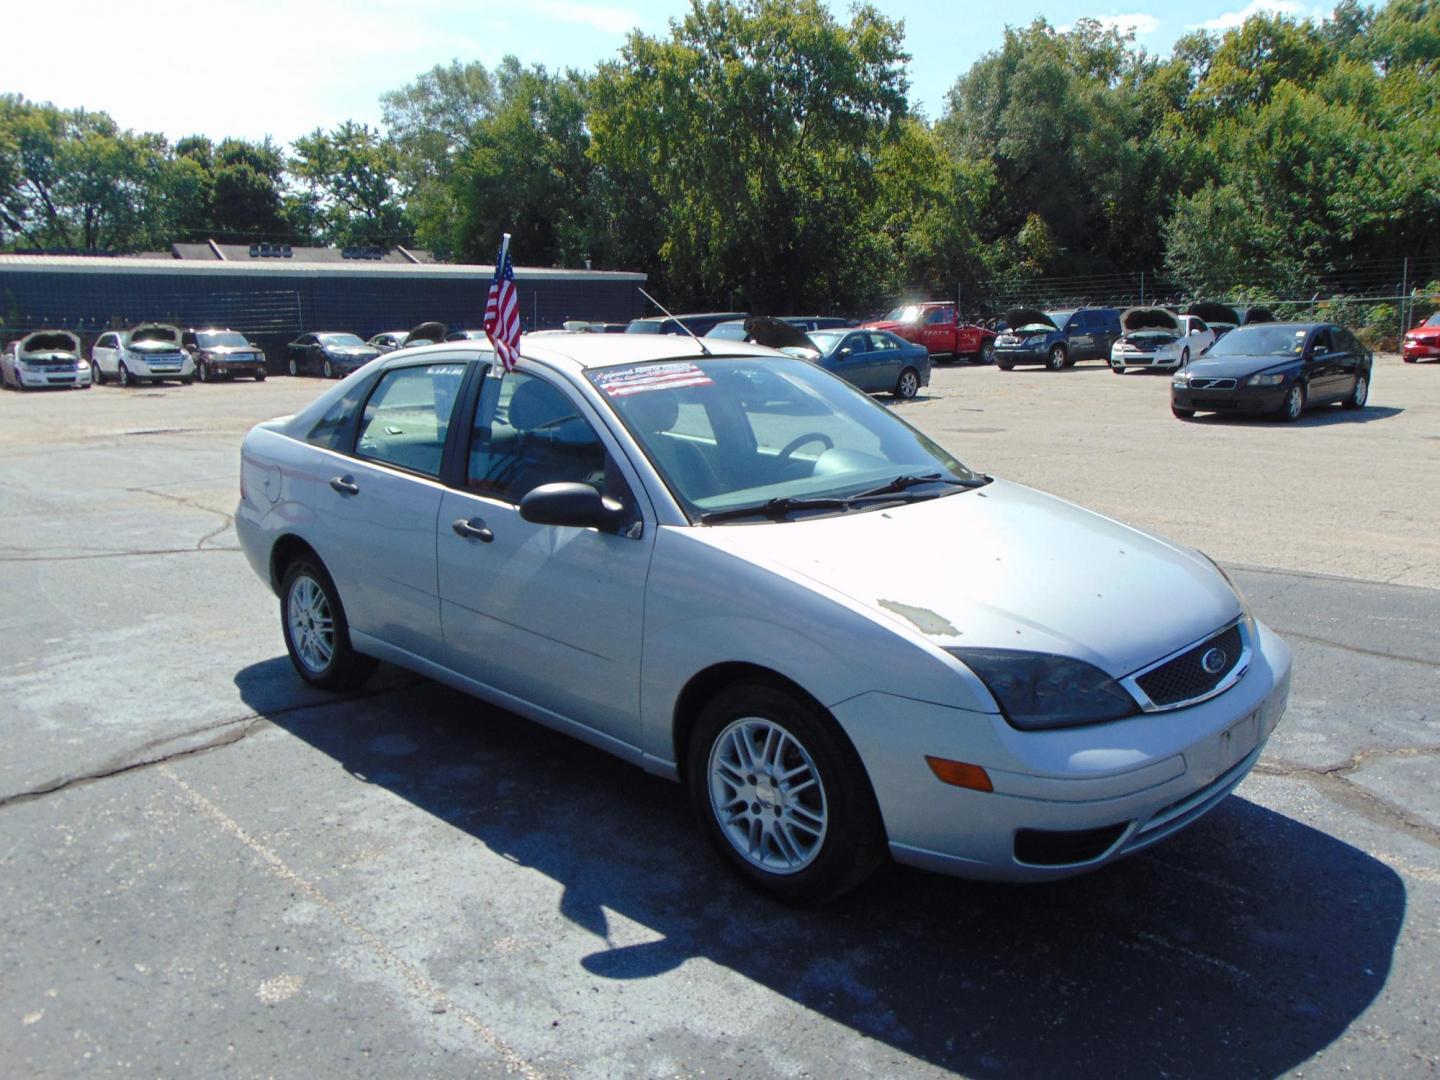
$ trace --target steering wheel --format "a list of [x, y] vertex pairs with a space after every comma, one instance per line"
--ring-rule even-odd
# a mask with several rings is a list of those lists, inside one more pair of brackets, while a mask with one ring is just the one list
[[798, 448], [811, 442], [817, 441], [824, 444], [825, 449], [833, 449], [835, 443], [829, 436], [821, 432], [809, 432], [800, 435], [791, 440], [780, 452], [777, 459], [777, 464], [783, 465]]

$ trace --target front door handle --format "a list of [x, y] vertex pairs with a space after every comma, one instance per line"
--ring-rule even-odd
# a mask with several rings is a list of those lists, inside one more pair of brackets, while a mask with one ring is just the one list
[[345, 476], [332, 478], [329, 482], [330, 487], [338, 493], [349, 496], [357, 495], [359, 491], [359, 487], [354, 481], [352, 476], [347, 475]]
[[453, 531], [460, 536], [467, 539], [474, 538], [486, 543], [492, 542], [494, 538], [493, 532], [478, 518], [469, 520], [462, 518], [457, 518], [452, 524]]

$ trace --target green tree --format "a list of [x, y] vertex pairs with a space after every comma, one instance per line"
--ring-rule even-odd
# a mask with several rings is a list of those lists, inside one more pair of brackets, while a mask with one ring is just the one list
[[323, 242], [335, 245], [370, 245], [389, 247], [409, 241], [412, 231], [397, 189], [398, 156], [394, 146], [367, 125], [346, 120], [329, 133], [319, 129], [295, 141], [289, 171], [298, 191], [290, 208], [292, 219], [302, 230], [314, 228]]
[[876, 293], [873, 253], [880, 240], [853, 224], [864, 219], [877, 191], [874, 163], [888, 133], [907, 113], [902, 27], [866, 4], [855, 7], [844, 25], [816, 0], [693, 0], [690, 9], [664, 39], [632, 32], [617, 61], [600, 67], [589, 121], [615, 250], [653, 250], [663, 273], [660, 287], [675, 304], [727, 302], [733, 294], [753, 311], [859, 305]]

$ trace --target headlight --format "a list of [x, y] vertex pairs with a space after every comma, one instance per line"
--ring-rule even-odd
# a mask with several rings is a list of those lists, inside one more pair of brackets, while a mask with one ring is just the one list
[[1033, 335], [1025, 338], [1023, 343], [1027, 346], [1031, 346], [1043, 344], [1046, 335], [1040, 334], [1042, 335]]
[[1017, 650], [956, 647], [946, 650], [975, 672], [986, 685], [1013, 726], [1025, 730], [1039, 730], [1102, 722], [1125, 717], [1139, 711], [1136, 702], [1117, 682], [1093, 665], [1068, 657]]
[[1180, 389], [1188, 388], [1189, 378], [1189, 374], [1184, 371], [1178, 371], [1172, 378], [1172, 387]]
[[1284, 374], [1262, 374], [1249, 377], [1246, 381], [1246, 385], [1253, 386], [1277, 386], [1283, 384], [1286, 380], [1288, 376]]
[[88, 361], [81, 359], [77, 361], [77, 371], [84, 371], [89, 370], [90, 365]]

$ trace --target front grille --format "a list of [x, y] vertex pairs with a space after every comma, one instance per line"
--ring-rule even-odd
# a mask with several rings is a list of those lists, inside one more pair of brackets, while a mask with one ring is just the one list
[[1192, 389], [1234, 389], [1236, 385], [1236, 380], [1232, 378], [1192, 378], [1189, 384]]
[[1014, 856], [1017, 862], [1039, 866], [1058, 866], [1088, 862], [1099, 857], [1111, 848], [1128, 827], [1128, 823], [1122, 823], [1090, 830], [1062, 831], [1027, 829], [1017, 830], [1014, 843]]
[[[1222, 682], [1236, 666], [1242, 655], [1244, 644], [1240, 629], [1237, 624], [1134, 680], [1156, 706], [1166, 707], [1205, 696]], [[1224, 661], [1217, 671], [1211, 672], [1205, 669], [1202, 660], [1213, 648], [1224, 652]]]

